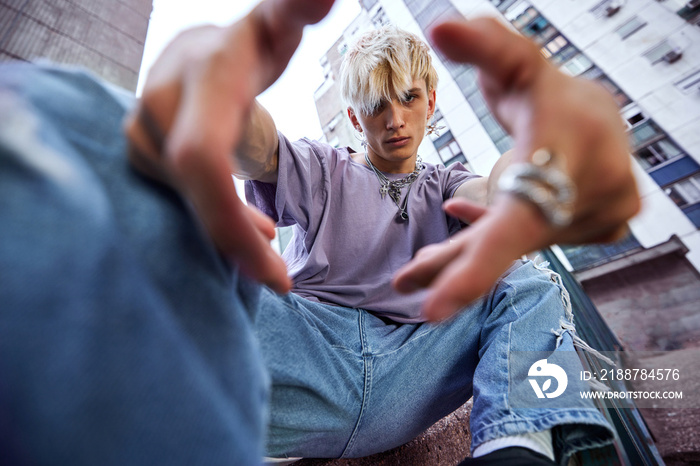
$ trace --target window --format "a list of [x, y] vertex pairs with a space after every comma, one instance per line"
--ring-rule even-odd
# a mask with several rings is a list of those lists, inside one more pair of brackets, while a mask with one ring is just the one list
[[498, 140], [502, 138], [507, 134], [494, 117], [490, 115], [486, 115], [480, 119], [482, 125], [493, 141]]
[[650, 62], [653, 66], [654, 65], [662, 61], [669, 63], [673, 63], [682, 57], [682, 50], [670, 41], [668, 40], [663, 40], [663, 41], [654, 46], [643, 54]]
[[548, 43], [542, 48], [542, 54], [546, 57], [544, 58], [549, 58], [555, 55], [567, 45], [568, 45], [568, 41], [562, 36], [558, 35]]
[[559, 32], [545, 19], [534, 8], [530, 7], [520, 16], [511, 23], [525, 36], [531, 39], [539, 45], [546, 43]]
[[617, 28], [615, 31], [623, 40], [630, 36], [648, 24], [641, 20], [636, 16], [635, 16], [630, 19]]
[[567, 44], [564, 48], [561, 49], [557, 55], [553, 56], [550, 60], [553, 64], [558, 65], [564, 62], [579, 53], [578, 49], [571, 44]]
[[571, 76], [577, 76], [583, 73], [592, 67], [594, 65], [591, 61], [587, 56], [580, 53], [576, 53], [569, 61], [565, 63], [561, 66], [561, 70]]
[[481, 92], [475, 92], [467, 97], [467, 100], [470, 106], [478, 118], [481, 119], [486, 116], [490, 114], [490, 110]]
[[626, 122], [628, 129], [630, 129], [647, 120], [648, 118], [640, 108], [636, 104], [632, 104], [624, 108], [622, 112], [622, 116]]
[[700, 68], [698, 68], [693, 70], [674, 83], [674, 84], [679, 90], [685, 94], [692, 94], [697, 93], [700, 89]]
[[624, 1], [622, 0], [605, 0], [600, 2], [593, 7], [589, 10], [594, 17], [597, 18], [609, 17], [614, 15], [620, 10], [623, 5]]
[[514, 147], [514, 142], [512, 138], [508, 134], [504, 132], [503, 136], [499, 139], [494, 141], [498, 151], [502, 154], [506, 152]]
[[640, 163], [646, 171], [667, 161], [683, 155], [684, 153], [677, 145], [667, 138], [664, 138], [640, 149], [636, 151], [636, 155]]
[[513, 10], [519, 10], [516, 16], [522, 11], [523, 6], [526, 7], [530, 5], [526, 2], [522, 2], [519, 0], [491, 0], [492, 3], [497, 7], [499, 11], [503, 13], [507, 12], [506, 17], [509, 21], [512, 21], [513, 17], [509, 17], [510, 13], [509, 9], [514, 6]]
[[465, 96], [471, 95], [475, 92], [479, 92], [477, 74], [474, 68], [472, 67], [466, 69], [461, 73], [455, 77], [455, 80]]
[[561, 35], [556, 35], [553, 39], [546, 43], [546, 45], [540, 49], [541, 54], [552, 63], [557, 64], [564, 62], [579, 53], [578, 49], [569, 43], [567, 39]]
[[[514, 9], [514, 11], [506, 16], [518, 30], [522, 30], [534, 19], [539, 17], [543, 19], [534, 8], [530, 7], [526, 4], [522, 4], [522, 7], [518, 9]], [[522, 8], [524, 7], [528, 7], [523, 11]], [[512, 17], [517, 14], [517, 17]]]
[[544, 46], [540, 50], [543, 56], [555, 64], [561, 63], [565, 61], [579, 53], [577, 49], [569, 43], [569, 41], [561, 35], [557, 35]]
[[621, 89], [596, 67], [594, 67], [583, 75], [585, 76], [598, 76], [594, 78], [607, 89], [611, 94], [620, 108], [622, 108], [631, 103], [632, 101]]
[[429, 6], [430, 6], [431, 0], [406, 0], [406, 4], [409, 9], [414, 12], [423, 10]]
[[552, 26], [548, 24], [541, 30], [536, 34], [531, 37], [531, 38], [536, 44], [541, 45], [551, 40], [554, 36], [558, 34], [558, 31]]
[[443, 0], [438, 2], [434, 1], [430, 3], [426, 3], [426, 7], [421, 10], [410, 10], [414, 12], [414, 17], [422, 29], [426, 30], [429, 26], [442, 18], [448, 18], [457, 16], [459, 13], [449, 0]]
[[449, 131], [445, 136], [449, 133], [449, 137], [445, 140], [441, 139], [439, 146], [435, 145], [437, 150], [440, 158], [443, 164], [447, 165], [450, 163], [454, 163], [456, 157], [462, 156], [465, 162], [467, 158], [464, 158], [463, 153], [459, 145]]
[[455, 140], [452, 143], [445, 146], [438, 151], [438, 152], [443, 163], [453, 158], [453, 157], [462, 153]]
[[653, 120], [647, 119], [642, 123], [636, 124], [630, 133], [631, 143], [633, 148], [637, 149], [652, 142], [655, 142], [666, 136], [665, 133], [655, 124]]
[[473, 171], [470, 166], [469, 166], [465, 156], [461, 153], [444, 162], [444, 165], [447, 166], [458, 162], [463, 164], [469, 171]]
[[[545, 18], [541, 16], [537, 16], [535, 20], [521, 28], [519, 28], [524, 35], [528, 37], [531, 37], [536, 35], [546, 28], [549, 24]], [[527, 11], [535, 11], [532, 8]]]
[[692, 176], [671, 185], [665, 188], [665, 193], [681, 208], [700, 202], [700, 174], [696, 174]]
[[700, 26], [700, 0], [688, 0], [685, 4], [681, 9], [677, 11], [677, 14], [686, 21], [692, 24]]
[[389, 24], [390, 22], [386, 14], [381, 6], [380, 6], [374, 14], [373, 13], [372, 21], [375, 27], [381, 27]]

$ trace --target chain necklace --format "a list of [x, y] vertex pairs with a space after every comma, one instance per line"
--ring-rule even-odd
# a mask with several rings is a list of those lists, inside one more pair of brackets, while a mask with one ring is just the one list
[[[405, 177], [398, 180], [391, 181], [381, 172], [376, 168], [370, 160], [367, 153], [364, 154], [366, 163], [373, 171], [377, 177], [380, 183], [380, 193], [383, 199], [387, 193], [399, 209], [397, 216], [397, 221], [403, 222], [408, 221], [409, 217], [407, 211], [407, 205], [410, 192], [413, 183], [417, 178], [421, 171], [425, 168], [420, 157], [417, 158], [414, 171]], [[402, 202], [400, 202], [402, 188], [408, 186], [408, 190]]]

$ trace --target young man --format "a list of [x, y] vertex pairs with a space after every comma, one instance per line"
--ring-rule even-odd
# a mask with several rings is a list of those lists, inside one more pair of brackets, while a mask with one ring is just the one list
[[[555, 241], [579, 242], [613, 237], [639, 206], [615, 104], [603, 91], [561, 75], [541, 60], [534, 46], [490, 20], [440, 25], [432, 37], [450, 57], [479, 64], [487, 99], [517, 140], [513, 160], [525, 163], [542, 146], [566, 162], [566, 171], [578, 194], [568, 223], [549, 222], [543, 214], [567, 209], [497, 194], [488, 208], [458, 202], [447, 209], [473, 224], [447, 241], [422, 250], [393, 280], [402, 291], [429, 286], [421, 312], [416, 296], [398, 296], [386, 284], [420, 246], [443, 239], [458, 226], [439, 211], [442, 200], [481, 182], [458, 168], [445, 169], [417, 163], [415, 150], [435, 97], [423, 71], [377, 95], [351, 104], [356, 122], [367, 136], [367, 159], [307, 141], [290, 143], [277, 134], [268, 114], [254, 103], [254, 97], [279, 76], [299, 41], [304, 26], [325, 16], [331, 0], [270, 0], [233, 26], [195, 28], [176, 39], [159, 59], [138, 102], [83, 73], [21, 64], [4, 66], [0, 73], [0, 390], [0, 457], [17, 464], [256, 464], [262, 453], [267, 378], [253, 332], [257, 332], [273, 382], [270, 453], [316, 456], [361, 455], [402, 443], [474, 392], [473, 435], [477, 454], [517, 441], [562, 458], [574, 448], [602, 443], [611, 436], [607, 425], [590, 406], [519, 420], [501, 402], [504, 391], [503, 356], [520, 348], [570, 351], [572, 337], [562, 288], [530, 263], [510, 264], [522, 253]], [[284, 262], [268, 247], [274, 231], [270, 220], [240, 203], [230, 179], [233, 170], [261, 181], [250, 186], [261, 206], [317, 239], [307, 245], [301, 237], [290, 250], [299, 261], [290, 266], [299, 294], [276, 295], [291, 288]], [[438, 327], [422, 323], [424, 317], [444, 319], [485, 292], [489, 295]], [[355, 257], [365, 257], [373, 281], [359, 277]], [[341, 255], [345, 247], [358, 255], [324, 263], [324, 254]], [[126, 153], [139, 170], [166, 184], [153, 182], [128, 168]], [[129, 111], [128, 144], [120, 129]], [[382, 175], [405, 186], [385, 186]], [[579, 431], [587, 440], [569, 441]], [[546, 431], [554, 428], [555, 446]]]
[[[447, 168], [422, 162], [417, 151], [435, 112], [437, 77], [426, 45], [411, 33], [391, 28], [368, 32], [346, 53], [341, 72], [341, 92], [348, 105], [347, 114], [363, 140], [361, 153], [307, 140], [291, 142], [282, 135], [266, 139], [270, 144], [238, 153], [250, 171], [266, 181], [248, 181], [246, 197], [280, 226], [292, 226], [295, 232], [284, 254], [293, 283], [291, 295], [281, 296], [265, 290], [255, 325], [272, 382], [268, 450], [274, 456], [339, 457], [365, 456], [403, 444], [474, 396], [471, 426], [474, 454], [492, 462], [518, 452], [527, 461], [538, 461], [525, 451], [504, 448], [524, 447], [539, 453], [544, 465], [582, 448], [606, 444], [614, 433], [591, 403], [529, 413], [516, 410], [509, 396], [514, 382], [510, 369], [510, 351], [573, 351], [573, 333], [558, 343], [558, 336], [573, 323], [566, 293], [553, 273], [519, 260], [499, 279], [489, 293], [441, 325], [430, 325], [421, 310], [426, 293], [401, 294], [392, 285], [393, 276], [424, 247], [447, 240], [461, 228], [458, 219], [446, 215], [441, 205], [456, 196], [478, 201], [487, 200], [487, 180], [468, 173], [460, 163]], [[275, 134], [272, 119], [258, 119], [269, 128], [255, 128], [254, 133]]]

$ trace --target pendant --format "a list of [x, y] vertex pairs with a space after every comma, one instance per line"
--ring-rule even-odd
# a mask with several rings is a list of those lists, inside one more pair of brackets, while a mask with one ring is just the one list
[[381, 186], [380, 191], [380, 193], [383, 200], [385, 196], [388, 193], [389, 189], [387, 185], [385, 184]]
[[398, 214], [397, 212], [396, 218], [397, 222], [404, 223], [402, 222], [407, 222], [409, 218], [407, 211], [404, 210], [400, 210]]
[[397, 202], [397, 207], [400, 200], [401, 193], [400, 190], [394, 187], [392, 187], [389, 191], [389, 195], [396, 204]]

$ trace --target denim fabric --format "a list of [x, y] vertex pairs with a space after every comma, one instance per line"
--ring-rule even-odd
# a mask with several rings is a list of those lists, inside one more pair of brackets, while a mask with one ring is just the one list
[[519, 260], [501, 279], [489, 295], [448, 322], [441, 324], [400, 324], [379, 318], [366, 311], [309, 302], [291, 295], [282, 299], [270, 293], [263, 293], [261, 309], [255, 323], [264, 358], [272, 376], [271, 417], [269, 425], [268, 453], [274, 456], [339, 457], [359, 457], [386, 450], [405, 443], [474, 396], [471, 424], [472, 448], [488, 440], [504, 436], [553, 428], [555, 452], [561, 463], [576, 450], [606, 445], [615, 435], [604, 418], [590, 401], [579, 402], [570, 408], [520, 410], [510, 405], [508, 356], [511, 351], [574, 351], [571, 330], [560, 331], [562, 319], [568, 320], [567, 295], [553, 272]]
[[13, 64], [0, 67], [0, 464], [130, 465], [135, 464], [259, 464], [263, 448], [263, 410], [269, 387], [250, 323], [260, 288], [243, 280], [222, 261], [176, 193], [143, 179], [128, 167], [121, 120], [134, 98], [105, 86], [83, 72]]
[[574, 450], [609, 443], [613, 432], [592, 404], [569, 409], [515, 411], [509, 404], [508, 353], [514, 350], [573, 351], [573, 327], [567, 324], [566, 293], [553, 274], [528, 262], [515, 264], [487, 296], [446, 324], [399, 324], [362, 310], [314, 303], [290, 294], [282, 297], [242, 278], [219, 257], [182, 200], [174, 192], [145, 180], [127, 166], [121, 121], [133, 98], [108, 88], [84, 73], [23, 65], [0, 66], [0, 454], [3, 461], [18, 464], [255, 464], [262, 453], [267, 378], [260, 365], [265, 362], [272, 382], [267, 453], [277, 456], [340, 457], [362, 456], [403, 444], [474, 395], [472, 418], [473, 447], [499, 436], [553, 428], [557, 455], [562, 460]]

